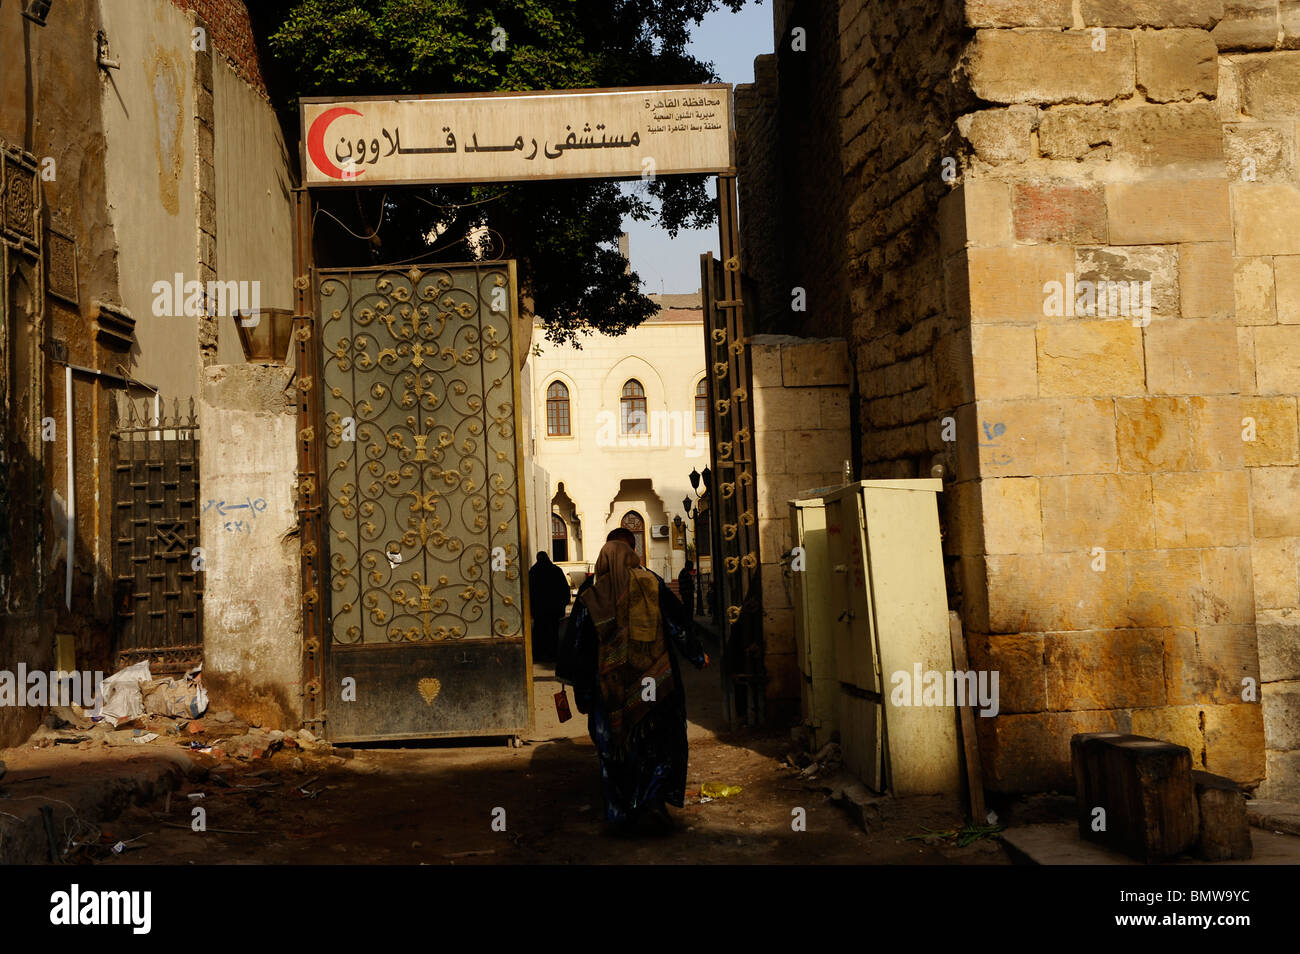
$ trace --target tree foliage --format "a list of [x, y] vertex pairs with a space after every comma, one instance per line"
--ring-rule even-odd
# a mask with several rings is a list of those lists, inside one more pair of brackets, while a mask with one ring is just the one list
[[[274, 86], [286, 109], [295, 109], [297, 97], [478, 92], [677, 84], [717, 81], [712, 66], [686, 52], [691, 26], [719, 7], [738, 10], [746, 0], [260, 0], [255, 14], [273, 60]], [[616, 249], [622, 219], [657, 220], [671, 233], [710, 225], [717, 215], [703, 176], [670, 176], [639, 184], [631, 194], [610, 180], [565, 180], [466, 187], [415, 187], [398, 190], [347, 190], [318, 198], [333, 227], [350, 256], [366, 255], [371, 263], [467, 260], [475, 240], [486, 245], [489, 258], [517, 258], [522, 289], [552, 340], [571, 341], [594, 330], [619, 335], [656, 311]], [[504, 49], [493, 49], [494, 29], [505, 30]]]

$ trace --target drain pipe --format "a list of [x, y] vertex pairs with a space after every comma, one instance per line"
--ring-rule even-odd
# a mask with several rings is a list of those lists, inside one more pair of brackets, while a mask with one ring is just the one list
[[76, 521], [74, 458], [74, 438], [72, 368], [69, 364], [65, 369], [65, 410], [67, 487], [67, 503], [65, 605], [70, 612], [71, 606], [73, 579], [73, 563]]

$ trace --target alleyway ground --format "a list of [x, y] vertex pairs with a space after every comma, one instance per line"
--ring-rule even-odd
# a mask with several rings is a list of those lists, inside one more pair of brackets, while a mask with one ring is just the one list
[[[203, 767], [224, 769], [229, 788], [207, 780], [184, 779], [165, 813], [163, 799], [130, 807], [119, 817], [100, 826], [115, 839], [140, 839], [147, 847], [130, 851], [106, 864], [555, 864], [559, 863], [890, 864], [1009, 863], [997, 843], [986, 840], [966, 848], [904, 840], [909, 836], [962, 827], [961, 808], [954, 802], [933, 798], [892, 801], [868, 834], [827, 796], [821, 781], [806, 781], [781, 761], [793, 747], [786, 732], [732, 733], [722, 729], [718, 670], [685, 671], [689, 715], [690, 765], [686, 808], [673, 811], [680, 825], [673, 835], [657, 838], [615, 838], [603, 833], [596, 757], [581, 714], [560, 725], [551, 697], [560, 686], [541, 665], [535, 675], [536, 731], [521, 749], [485, 743], [354, 748], [347, 758], [283, 750], [257, 762], [194, 756]], [[12, 779], [50, 771], [52, 781], [11, 787], [11, 793], [60, 795], [57, 787], [72, 774], [84, 779], [88, 760], [121, 762], [136, 755], [131, 749], [55, 747], [2, 752]], [[708, 780], [743, 786], [738, 796], [701, 803], [698, 789]], [[195, 834], [188, 827], [194, 804], [205, 808], [208, 832]], [[793, 832], [791, 810], [807, 809], [807, 831]], [[507, 831], [491, 830], [492, 810], [505, 808]], [[310, 779], [315, 798], [302, 797], [296, 789]], [[305, 773], [290, 768], [295, 754], [305, 762]], [[186, 797], [199, 791], [206, 796], [198, 802]]]

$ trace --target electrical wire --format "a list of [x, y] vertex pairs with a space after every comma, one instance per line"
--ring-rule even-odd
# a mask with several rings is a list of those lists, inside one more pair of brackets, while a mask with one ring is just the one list
[[[317, 216], [323, 213], [332, 219], [348, 234], [359, 240], [368, 241], [378, 235], [384, 224], [387, 192], [381, 197], [380, 219], [379, 223], [370, 235], [361, 235], [351, 230], [342, 220], [322, 206], [317, 206], [313, 214], [313, 228]], [[413, 263], [463, 242], [467, 241], [467, 237], [460, 237], [450, 242], [405, 259], [382, 263], [386, 267]], [[508, 192], [503, 192], [494, 196], [471, 202], [447, 205], [435, 203], [418, 195], [413, 196], [418, 200], [432, 207], [440, 209], [460, 209], [484, 204], [503, 198]], [[504, 256], [506, 245], [503, 234], [489, 226], [482, 226], [488, 233], [501, 241], [501, 254], [486, 258], [485, 261], [500, 261]]]
[[451, 204], [447, 205], [435, 203], [418, 195], [413, 195], [416, 199], [435, 208], [444, 209], [461, 209], [484, 204], [498, 200], [510, 193], [502, 192], [494, 196], [489, 197], [485, 199], [462, 203]]
[[333, 219], [342, 228], [352, 236], [363, 241], [369, 241], [378, 235], [384, 223], [386, 208], [387, 191], [381, 197], [379, 216], [379, 222], [373, 232], [369, 235], [360, 235], [354, 232], [340, 219], [322, 206], [318, 205], [313, 214], [312, 223], [314, 228], [316, 216], [323, 213]]

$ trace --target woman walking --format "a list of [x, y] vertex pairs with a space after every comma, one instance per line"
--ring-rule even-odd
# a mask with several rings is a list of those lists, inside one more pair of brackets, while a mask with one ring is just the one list
[[676, 622], [671, 592], [656, 575], [641, 567], [637, 553], [623, 542], [606, 542], [596, 562], [594, 584], [579, 595], [556, 669], [560, 678], [572, 684], [578, 709], [589, 715], [589, 730], [599, 756], [607, 821], [619, 829], [639, 828], [665, 832], [673, 826], [665, 805], [683, 806], [688, 756], [685, 701], [676, 654], [682, 654], [700, 669], [710, 662], [694, 633], [684, 631]]

